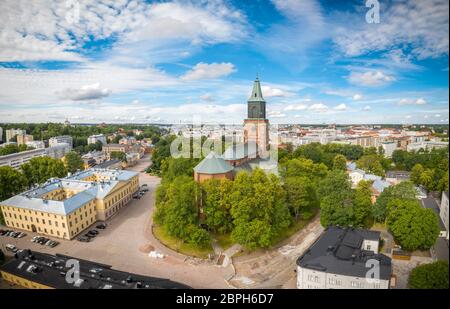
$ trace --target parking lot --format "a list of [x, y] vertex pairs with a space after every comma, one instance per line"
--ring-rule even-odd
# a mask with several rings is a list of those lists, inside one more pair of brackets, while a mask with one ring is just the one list
[[[151, 214], [154, 202], [154, 192], [161, 179], [142, 172], [148, 164], [149, 158], [142, 158], [138, 164], [128, 169], [140, 172], [139, 180], [141, 185], [147, 184], [149, 191], [139, 199], [132, 199], [130, 203], [119, 211], [117, 215], [107, 221], [107, 227], [103, 230], [98, 229], [99, 234], [88, 243], [75, 240], [54, 239], [61, 243], [53, 248], [31, 242], [32, 237], [37, 236], [37, 233], [26, 232], [27, 236], [20, 238], [15, 238], [0, 236], [0, 244], [3, 251], [6, 244], [11, 244], [20, 249], [28, 249], [53, 254], [58, 253], [110, 265], [116, 269], [151, 276], [163, 277], [189, 285], [195, 288], [227, 288], [228, 286], [223, 277], [222, 270], [207, 263], [201, 263], [196, 265], [185, 260], [185, 257], [172, 252], [155, 240], [151, 232]], [[165, 258], [154, 258], [148, 256], [148, 247], [164, 254]], [[84, 234], [89, 230], [95, 228], [96, 224], [84, 231], [80, 235]], [[11, 229], [3, 226], [0, 229]]]

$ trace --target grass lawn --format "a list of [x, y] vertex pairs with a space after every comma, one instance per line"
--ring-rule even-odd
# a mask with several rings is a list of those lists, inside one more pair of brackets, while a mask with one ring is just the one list
[[167, 234], [162, 227], [158, 226], [154, 226], [153, 229], [154, 236], [163, 244], [169, 248], [182, 254], [204, 259], [208, 258], [208, 254], [214, 253], [210, 244], [208, 247], [202, 248], [189, 244], [185, 243], [181, 240], [175, 237], [173, 237]]
[[217, 242], [222, 249], [225, 250], [232, 246], [234, 243], [231, 238], [231, 234], [227, 234], [223, 235], [219, 234], [212, 234], [213, 238], [217, 240]]

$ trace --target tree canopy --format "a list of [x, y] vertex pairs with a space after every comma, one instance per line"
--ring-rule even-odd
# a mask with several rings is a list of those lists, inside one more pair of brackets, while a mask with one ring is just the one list
[[73, 173], [77, 171], [78, 170], [82, 170], [84, 169], [84, 165], [83, 160], [82, 160], [80, 155], [74, 151], [72, 151], [65, 155], [65, 165], [68, 171], [69, 172]]
[[426, 209], [422, 208], [417, 200], [409, 200], [393, 199], [388, 204], [389, 213], [387, 219], [387, 224], [396, 242], [400, 244], [402, 248], [409, 251], [413, 251], [418, 249], [423, 250], [427, 250], [432, 247], [435, 243], [439, 234], [438, 216], [430, 209]]
[[28, 181], [28, 185], [40, 184], [45, 182], [50, 178], [59, 177], [57, 178], [63, 177], [67, 175], [67, 170], [62, 161], [60, 160], [44, 156], [45, 157], [39, 157], [33, 158], [28, 162], [24, 164], [20, 167], [23, 173]]
[[429, 264], [420, 265], [414, 268], [411, 272], [409, 278], [408, 284], [411, 289], [449, 289], [449, 266], [448, 262], [444, 261], [437, 261]]

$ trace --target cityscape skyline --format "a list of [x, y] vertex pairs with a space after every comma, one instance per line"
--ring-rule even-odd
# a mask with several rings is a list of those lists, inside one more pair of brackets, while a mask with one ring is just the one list
[[239, 124], [246, 113], [246, 102], [250, 93], [249, 86], [258, 74], [267, 104], [267, 116], [273, 124], [448, 124], [448, 2], [437, 1], [380, 2], [380, 23], [368, 24], [365, 19], [368, 9], [362, 1], [336, 2], [330, 1], [274, 1], [261, 3], [232, 1], [192, 2], [167, 2], [123, 1], [110, 4], [99, 1], [90, 1], [49, 2], [29, 3], [18, 1], [1, 2], [0, 43], [3, 47], [0, 53], [0, 122], [63, 122], [66, 118], [72, 123], [155, 123], [168, 124], [189, 123], [195, 115], [209, 122]]

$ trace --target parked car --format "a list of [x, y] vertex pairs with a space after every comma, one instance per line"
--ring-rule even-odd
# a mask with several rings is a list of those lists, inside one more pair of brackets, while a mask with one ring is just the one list
[[20, 232], [12, 232], [10, 236], [14, 238], [18, 238], [18, 237], [20, 234]]
[[38, 243], [42, 245], [43, 245], [47, 242], [48, 242], [49, 239], [44, 237], [40, 238], [37, 242]]
[[82, 236], [76, 239], [79, 241], [82, 242], [90, 242], [90, 238], [88, 237]]
[[97, 225], [96, 228], [99, 229], [106, 229], [107, 225], [105, 223], [101, 223]]
[[96, 236], [97, 235], [93, 235], [88, 232], [89, 233], [84, 234], [83, 236], [90, 238], [95, 238]]
[[41, 236], [34, 236], [33, 238], [32, 236], [31, 242], [36, 242], [41, 238], [43, 237]]
[[91, 230], [87, 233], [93, 235], [95, 236], [99, 234], [99, 232], [98, 231], [94, 229], [95, 230]]
[[10, 251], [14, 253], [15, 253], [19, 250], [16, 248], [17, 247], [11, 244], [7, 244], [6, 246], [6, 250]]
[[46, 245], [52, 248], [57, 246], [59, 243], [59, 242], [51, 240], [50, 240], [44, 245]]
[[0, 230], [0, 236], [2, 236], [7, 232], [5, 230]]
[[16, 237], [18, 238], [22, 238], [26, 236], [27, 234], [23, 232], [19, 232], [18, 236]]

